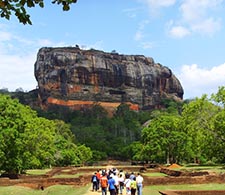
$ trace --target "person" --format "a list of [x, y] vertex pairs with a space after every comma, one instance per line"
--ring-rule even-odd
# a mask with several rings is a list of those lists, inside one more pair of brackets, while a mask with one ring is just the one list
[[123, 194], [124, 184], [124, 177], [122, 173], [120, 173], [120, 175], [118, 179], [119, 183], [119, 193], [122, 194]]
[[95, 171], [94, 175], [93, 175], [91, 180], [92, 184], [92, 191], [97, 191], [98, 189], [98, 185], [97, 187], [98, 183], [98, 179]]
[[130, 185], [131, 181], [129, 177], [129, 174], [126, 174], [125, 177], [126, 177], [124, 183], [124, 184], [126, 188], [126, 195], [130, 195], [131, 193]]
[[130, 185], [131, 191], [131, 195], [135, 195], [137, 187], [136, 178], [137, 177], [133, 177], [133, 179], [131, 181]]
[[125, 178], [125, 174], [122, 169], [121, 169], [119, 173], [119, 175], [122, 175], [123, 179]]
[[137, 195], [142, 195], [143, 183], [143, 178], [139, 172], [138, 175], [136, 179], [137, 185]]
[[100, 170], [97, 170], [97, 171], [96, 175], [98, 179], [97, 180], [97, 188], [99, 191], [100, 185], [100, 181], [101, 177]]
[[110, 195], [116, 195], [115, 181], [113, 178], [113, 174], [110, 174], [108, 182], [108, 184]]
[[116, 195], [118, 195], [119, 187], [119, 183], [118, 179], [119, 179], [117, 175], [117, 172], [113, 172], [113, 178], [115, 181], [114, 187], [115, 186]]
[[130, 181], [131, 179], [132, 181], [135, 176], [134, 172], [133, 171], [130, 175]]
[[108, 180], [105, 173], [103, 171], [102, 176], [100, 180], [100, 182], [102, 193], [102, 195], [107, 195]]

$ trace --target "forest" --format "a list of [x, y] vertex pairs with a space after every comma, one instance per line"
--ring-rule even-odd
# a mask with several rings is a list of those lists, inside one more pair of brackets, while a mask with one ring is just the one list
[[147, 111], [133, 111], [125, 104], [121, 104], [113, 115], [110, 117], [105, 109], [96, 103], [91, 108], [78, 111], [73, 111], [63, 107], [61, 108], [52, 106], [47, 112], [36, 108], [35, 110], [24, 104], [24, 92], [7, 93], [7, 95], [1, 91], [0, 100], [0, 169], [8, 172], [19, 173], [32, 168], [41, 168], [53, 166], [60, 166], [90, 164], [101, 160], [114, 159], [123, 161], [128, 160], [135, 162], [168, 164], [175, 163], [183, 164], [188, 163], [211, 164], [220, 164], [225, 162], [225, 87], [219, 87], [218, 92], [210, 96], [204, 95], [200, 98], [178, 102], [168, 99], [162, 100], [162, 109]]

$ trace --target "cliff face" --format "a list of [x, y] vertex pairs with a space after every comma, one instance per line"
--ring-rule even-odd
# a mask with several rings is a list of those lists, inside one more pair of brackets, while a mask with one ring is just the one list
[[106, 107], [116, 107], [121, 103], [128, 103], [133, 110], [146, 109], [156, 107], [160, 104], [160, 99], [165, 98], [182, 99], [183, 95], [183, 89], [178, 79], [175, 77], [170, 69], [157, 63], [151, 58], [140, 55], [122, 55], [115, 53], [107, 53], [95, 50], [82, 50], [77, 47], [68, 47], [66, 48], [41, 48], [37, 55], [37, 60], [35, 64], [35, 76], [38, 83], [39, 95], [42, 105], [56, 104], [68, 106], [75, 109], [79, 109], [83, 106], [92, 104], [96, 102]]

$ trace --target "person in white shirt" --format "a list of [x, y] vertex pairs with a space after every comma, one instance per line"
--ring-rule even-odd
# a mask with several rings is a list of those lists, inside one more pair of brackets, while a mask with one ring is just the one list
[[130, 195], [131, 193], [131, 188], [130, 187], [131, 181], [129, 177], [129, 175], [127, 175], [125, 179], [124, 184], [126, 187], [126, 195]]
[[119, 193], [122, 194], [123, 194], [124, 184], [124, 179], [123, 174], [120, 174], [119, 179], [118, 177], [119, 185]]
[[138, 195], [142, 195], [143, 183], [143, 178], [140, 174], [139, 172], [138, 175], [136, 178], [137, 187], [137, 191]]
[[119, 179], [115, 171], [113, 174], [113, 178], [115, 181], [116, 194], [118, 194], [119, 188], [119, 180], [117, 179]]

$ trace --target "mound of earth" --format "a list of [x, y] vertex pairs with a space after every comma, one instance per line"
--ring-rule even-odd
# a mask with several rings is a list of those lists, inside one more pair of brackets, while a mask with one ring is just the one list
[[171, 165], [167, 168], [171, 169], [174, 169], [181, 168], [181, 166], [175, 163]]

